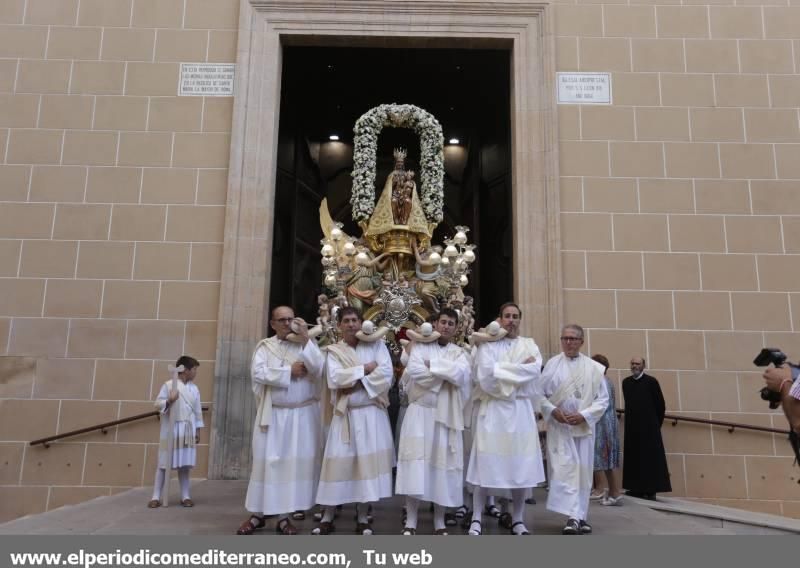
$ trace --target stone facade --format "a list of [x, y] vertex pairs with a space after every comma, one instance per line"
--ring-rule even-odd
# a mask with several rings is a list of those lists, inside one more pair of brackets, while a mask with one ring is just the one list
[[[31, 439], [149, 410], [169, 364], [183, 351], [201, 360], [198, 382], [204, 401], [215, 403], [214, 427], [204, 430], [196, 475], [232, 476], [223, 460], [242, 455], [237, 475], [245, 475], [250, 408], [244, 376], [252, 340], [263, 332], [271, 233], [272, 159], [266, 126], [275, 126], [280, 37], [306, 41], [309, 35], [444, 37], [465, 48], [474, 36], [491, 37], [513, 51], [514, 201], [517, 205], [515, 289], [539, 344], [554, 349], [560, 320], [576, 321], [588, 328], [587, 352], [605, 352], [620, 379], [631, 355], [644, 355], [663, 387], [669, 412], [785, 428], [785, 420], [758, 399], [759, 375], [750, 362], [762, 344], [781, 346], [796, 360], [800, 271], [792, 262], [800, 251], [800, 60], [800, 8], [794, 0], [732, 0], [524, 3], [394, 2], [262, 2], [246, 0], [4, 0], [0, 6], [0, 504], [0, 521], [151, 483], [157, 436], [155, 420], [59, 442], [48, 449], [26, 446]], [[791, 450], [780, 436], [681, 424], [664, 428], [675, 494], [800, 518]], [[236, 98], [176, 97], [180, 62], [238, 62]], [[555, 71], [611, 72], [614, 104], [605, 106], [554, 105]], [[253, 146], [254, 127], [264, 136]]]

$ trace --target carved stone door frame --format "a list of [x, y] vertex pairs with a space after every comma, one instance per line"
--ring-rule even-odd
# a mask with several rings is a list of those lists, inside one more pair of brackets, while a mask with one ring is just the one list
[[243, 479], [249, 474], [250, 436], [255, 413], [249, 375], [251, 352], [266, 328], [271, 260], [283, 44], [350, 46], [354, 45], [481, 48], [491, 44], [511, 51], [511, 119], [514, 294], [523, 311], [523, 333], [534, 336], [545, 354], [557, 350], [562, 304], [559, 213], [557, 121], [555, 98], [555, 67], [552, 7], [546, 4], [516, 1], [406, 0], [401, 2], [386, 0], [241, 0], [232, 134], [219, 313], [209, 478], [218, 479]]

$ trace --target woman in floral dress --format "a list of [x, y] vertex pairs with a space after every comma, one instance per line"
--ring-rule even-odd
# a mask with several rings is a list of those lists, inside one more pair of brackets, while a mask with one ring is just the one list
[[[620, 452], [620, 446], [616, 413], [615, 391], [612, 383], [606, 375], [604, 378], [609, 395], [609, 404], [604, 414], [596, 425], [595, 436], [594, 467], [594, 484], [595, 488], [590, 499], [600, 501], [602, 505], [620, 505], [622, 497], [619, 480]], [[598, 353], [591, 358], [605, 366], [606, 373], [610, 365], [607, 358]]]

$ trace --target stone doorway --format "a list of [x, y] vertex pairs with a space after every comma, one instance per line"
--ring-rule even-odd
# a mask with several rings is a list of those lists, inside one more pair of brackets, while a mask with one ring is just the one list
[[249, 377], [250, 355], [255, 343], [265, 334], [272, 264], [282, 63], [286, 46], [399, 47], [426, 47], [464, 49], [506, 49], [510, 54], [510, 124], [513, 295], [525, 313], [523, 332], [534, 336], [545, 354], [556, 348], [561, 315], [561, 285], [557, 137], [554, 92], [554, 43], [551, 7], [527, 2], [492, 2], [426, 1], [399, 3], [381, 0], [354, 0], [330, 3], [313, 0], [241, 0], [236, 86], [218, 331], [209, 477], [213, 479], [246, 478], [249, 472], [250, 434], [254, 413]]
[[[360, 115], [381, 103], [396, 102], [416, 105], [432, 113], [442, 125], [445, 136], [444, 218], [433, 235], [436, 244], [453, 235], [458, 224], [470, 227], [469, 241], [478, 245], [478, 260], [473, 264], [465, 294], [474, 297], [478, 323], [492, 320], [496, 307], [513, 296], [513, 231], [511, 218], [510, 93], [510, 52], [506, 49], [372, 48], [284, 46], [270, 292], [269, 305], [288, 304], [309, 321], [314, 321], [321, 284], [319, 205], [325, 199], [333, 219], [344, 223], [345, 234], [359, 236], [362, 231], [352, 219], [350, 200], [354, 124]], [[419, 140], [412, 130], [387, 128], [381, 132], [377, 158], [377, 180], [384, 180], [393, 168], [392, 148], [407, 148], [409, 169], [419, 172]]]

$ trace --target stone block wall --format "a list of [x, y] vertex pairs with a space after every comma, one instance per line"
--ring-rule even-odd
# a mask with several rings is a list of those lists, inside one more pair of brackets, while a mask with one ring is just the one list
[[[47, 449], [25, 445], [33, 439], [153, 410], [152, 401], [168, 374], [166, 366], [184, 352], [202, 361], [197, 380], [204, 402], [212, 397], [233, 98], [177, 97], [180, 62], [235, 62], [239, 0], [4, 0], [0, 8], [0, 504], [0, 521], [153, 482], [158, 422], [152, 419], [62, 441]], [[203, 430], [196, 476], [206, 477], [209, 428]]]
[[[561, 207], [566, 319], [589, 326], [587, 352], [607, 354], [616, 380], [624, 378], [631, 355], [646, 356], [652, 374], [660, 380], [670, 413], [786, 429], [786, 419], [759, 399], [760, 374], [751, 361], [763, 345], [782, 347], [793, 359], [800, 357], [797, 329], [800, 264], [800, 216], [800, 131], [798, 119], [800, 71], [796, 25], [800, 22], [800, 8], [794, 0], [738, 1], [731, 0], [596, 2], [579, 0], [554, 4], [558, 70], [612, 72], [613, 104], [608, 106], [559, 105]], [[675, 495], [788, 516], [798, 516], [797, 469], [792, 466], [791, 450], [783, 436], [680, 423], [663, 427]]]

